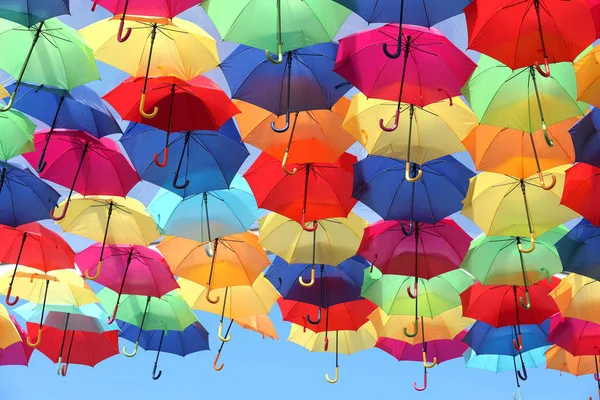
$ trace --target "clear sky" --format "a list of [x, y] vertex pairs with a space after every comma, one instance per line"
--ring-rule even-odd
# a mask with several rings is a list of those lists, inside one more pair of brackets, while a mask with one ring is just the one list
[[[412, 389], [413, 380], [422, 385], [422, 363], [399, 362], [382, 351], [374, 349], [348, 356], [340, 355], [340, 380], [334, 386], [324, 380], [325, 373], [334, 374], [335, 361], [333, 353], [312, 353], [286, 340], [290, 328], [288, 323], [283, 323], [278, 308], [274, 307], [271, 315], [280, 336], [280, 341], [263, 340], [260, 335], [234, 326], [231, 333], [232, 340], [226, 344], [220, 360], [226, 365], [220, 373], [212, 369], [213, 358], [220, 342], [216, 336], [218, 316], [198, 313], [199, 321], [211, 332], [211, 352], [195, 353], [184, 358], [162, 353], [159, 368], [164, 371], [160, 380], [152, 381], [151, 374], [156, 353], [140, 351], [133, 359], [119, 355], [103, 362], [94, 368], [72, 365], [66, 378], [56, 375], [56, 366], [44, 356], [35, 351], [29, 367], [0, 367], [0, 400], [34, 400], [51, 399], [72, 400], [209, 398], [278, 400], [284, 398], [290, 400], [353, 399], [368, 398], [431, 400], [435, 399], [488, 400], [512, 399], [515, 388], [514, 374], [510, 372], [498, 374], [465, 368], [462, 358], [442, 364], [429, 371], [428, 390], [419, 393]], [[588, 400], [589, 396], [597, 397], [596, 384], [592, 376], [577, 378], [542, 369], [528, 370], [529, 380], [522, 384], [522, 399]], [[91, 1], [86, 0], [71, 0], [72, 16], [62, 19], [77, 30], [108, 15], [99, 6], [95, 13], [90, 12]], [[466, 49], [466, 29], [463, 17], [456, 17], [437, 26], [459, 47]], [[100, 65], [102, 81], [90, 85], [102, 95], [115, 86], [127, 75], [108, 66]], [[193, 21], [218, 38], [218, 34], [209, 19], [199, 7], [182, 14], [183, 18]], [[341, 30], [340, 37], [368, 27], [359, 17], [352, 16]], [[134, 196], [147, 203], [156, 190], [147, 184], [134, 188]], [[70, 236], [66, 237], [77, 252], [90, 243]], [[216, 80], [227, 91], [227, 86], [219, 69], [206, 75]], [[459, 217], [457, 221], [473, 236], [479, 233], [472, 224]], [[221, 58], [226, 57], [236, 46], [231, 44], [219, 44]], [[132, 349], [132, 344], [121, 340], [121, 345]], [[459, 156], [460, 160], [471, 166], [467, 157]], [[361, 214], [372, 220], [372, 215], [362, 210]]]

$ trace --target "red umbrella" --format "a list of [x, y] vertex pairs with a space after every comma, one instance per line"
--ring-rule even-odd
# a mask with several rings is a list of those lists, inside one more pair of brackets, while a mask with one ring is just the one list
[[575, 356], [600, 356], [600, 325], [595, 323], [573, 318], [563, 318], [560, 314], [556, 314], [551, 318], [550, 333], [548, 337], [548, 341], [553, 343]]
[[[60, 371], [62, 376], [66, 376], [67, 371], [69, 364], [87, 365], [93, 367], [102, 361], [115, 355], [119, 354], [118, 343], [118, 330], [108, 331], [101, 334], [93, 332], [75, 331], [67, 331], [65, 335], [63, 330], [47, 326], [43, 326], [42, 330], [44, 337], [44, 341], [36, 348], [43, 354], [55, 363], [59, 363], [59, 358], [65, 361]], [[28, 337], [34, 339], [38, 336], [39, 324], [27, 322]]]
[[[352, 197], [353, 177], [353, 164], [357, 162], [357, 157], [345, 152], [334, 164], [320, 163], [292, 164], [291, 169], [297, 168], [298, 173], [290, 175], [281, 168], [281, 161], [263, 152], [244, 174], [256, 198], [259, 207], [276, 212], [300, 223], [306, 230], [313, 231], [317, 229], [316, 220], [327, 218], [346, 217], [358, 201]], [[306, 226], [306, 221], [313, 221], [311, 229]]]
[[600, 196], [600, 168], [584, 163], [578, 163], [566, 171], [565, 182], [562, 196], [561, 203], [580, 214], [589, 221], [596, 226], [600, 226], [600, 211], [597, 200]]
[[46, 136], [51, 134], [47, 131], [43, 131], [35, 135], [35, 152], [25, 153], [24, 158], [32, 165], [38, 165], [42, 152], [46, 151], [44, 166], [47, 164], [40, 173], [40, 177], [70, 188], [65, 208], [60, 216], [51, 215], [53, 220], [62, 220], [66, 215], [71, 197], [74, 191], [78, 192], [84, 195], [112, 195], [124, 197], [141, 179], [133, 167], [120, 150], [116, 142], [106, 138], [99, 139], [81, 131], [62, 129], [55, 129], [52, 133], [47, 148], [43, 149], [46, 142]]
[[[589, 4], [597, 0], [578, 0], [476, 0], [464, 9], [466, 17], [470, 49], [476, 50], [488, 55], [514, 69], [535, 65], [539, 73], [544, 76], [549, 76], [550, 72], [548, 64], [566, 61], [572, 62], [584, 49], [595, 41], [597, 34], [593, 13]], [[547, 71], [542, 70], [539, 65], [543, 62]]]
[[26, 344], [27, 340], [27, 333], [18, 323], [11, 314], [10, 318], [17, 330], [22, 340], [20, 341], [0, 350], [0, 366], [15, 365], [20, 365], [27, 366], [34, 349]]
[[113, 106], [123, 119], [142, 123], [166, 131], [167, 135], [163, 162], [159, 163], [156, 153], [154, 160], [158, 166], [164, 167], [168, 160], [168, 133], [193, 130], [205, 130], [216, 131], [228, 120], [240, 112], [227, 95], [218, 85], [208, 78], [203, 76], [199, 76], [189, 82], [173, 77], [148, 78], [145, 104], [149, 109], [158, 108], [169, 112], [159, 112], [155, 118], [146, 119], [139, 113], [140, 94], [144, 86], [144, 78], [129, 78], [103, 97], [108, 102]]
[[73, 251], [66, 241], [58, 234], [44, 227], [37, 222], [33, 222], [16, 228], [0, 225], [0, 264], [15, 264], [11, 281], [9, 285], [5, 300], [7, 305], [15, 305], [20, 297], [15, 297], [14, 301], [10, 301], [12, 286], [19, 265], [27, 266], [45, 272], [54, 270], [74, 268], [75, 256]]

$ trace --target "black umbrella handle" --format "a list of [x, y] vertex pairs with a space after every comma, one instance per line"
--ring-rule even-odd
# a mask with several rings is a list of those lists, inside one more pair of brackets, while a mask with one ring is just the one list
[[[182, 164], [185, 157], [186, 151], [188, 149], [191, 132], [189, 130], [186, 134], [182, 151], [176, 171], [173, 179], [172, 184], [175, 189], [185, 189], [189, 185], [190, 181], [186, 178], [184, 183], [181, 185], [177, 183], [179, 176]], [[188, 156], [189, 158], [189, 153]]]

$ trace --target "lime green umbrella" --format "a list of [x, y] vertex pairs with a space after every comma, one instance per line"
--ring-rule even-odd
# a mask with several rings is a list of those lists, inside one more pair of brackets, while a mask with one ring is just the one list
[[406, 287], [412, 287], [414, 276], [383, 274], [377, 268], [373, 268], [372, 273], [368, 267], [365, 271], [364, 282], [362, 288], [362, 296], [372, 301], [388, 315], [415, 315], [415, 330], [412, 334], [405, 331], [406, 337], [414, 337], [418, 334], [419, 317], [423, 316], [432, 318], [448, 310], [461, 305], [460, 293], [467, 289], [473, 282], [473, 278], [461, 268], [439, 275], [428, 280], [419, 278], [419, 289], [416, 297]]
[[588, 105], [577, 101], [577, 84], [573, 63], [558, 63], [552, 65], [552, 76], [544, 77], [533, 67], [520, 68], [514, 71], [505, 65], [490, 57], [482, 55], [477, 68], [462, 90], [481, 124], [512, 128], [532, 133], [542, 129], [548, 145], [552, 147], [553, 141], [548, 135], [546, 127], [563, 121], [570, 118], [584, 115]]
[[33, 135], [36, 127], [34, 123], [22, 113], [17, 111], [12, 110], [0, 115], [0, 159], [5, 161], [9, 159], [24, 153], [34, 151], [33, 139]]
[[[272, 63], [282, 63], [284, 52], [319, 43], [331, 42], [342, 25], [350, 14], [350, 10], [331, 0], [205, 0], [202, 5], [220, 33], [223, 40], [242, 44], [267, 50], [267, 56]], [[268, 50], [277, 45], [277, 59], [273, 59]]]
[[7, 20], [0, 20], [0, 68], [17, 79], [17, 83], [6, 108], [0, 108], [0, 111], [6, 111], [11, 108], [21, 81], [42, 84], [68, 90], [89, 82], [100, 79], [92, 51], [80, 35], [72, 28], [53, 17], [28, 28]]
[[[191, 324], [197, 321], [197, 318], [177, 289], [159, 298], [147, 296], [131, 295], [121, 295], [121, 297], [116, 317], [119, 320], [140, 327], [138, 336], [133, 353], [128, 353], [124, 347], [122, 352], [128, 357], [133, 357], [137, 352], [139, 345], [140, 337], [143, 330], [171, 330], [182, 331]], [[105, 309], [113, 309], [118, 297], [118, 293], [106, 288], [98, 292], [97, 296]]]

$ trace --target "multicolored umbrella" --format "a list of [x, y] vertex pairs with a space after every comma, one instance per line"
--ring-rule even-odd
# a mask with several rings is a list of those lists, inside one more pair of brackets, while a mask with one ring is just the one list
[[[6, 347], [0, 349], [0, 366], [6, 366], [10, 365], [13, 366], [17, 365], [28, 366], [32, 354], [34, 349], [26, 344], [27, 338], [27, 333], [11, 315], [10, 318], [17, 330], [20, 336], [20, 340]], [[3, 335], [5, 331], [3, 328]]]
[[22, 341], [20, 335], [20, 333], [15, 324], [13, 319], [3, 305], [0, 305], [0, 332], [2, 332], [2, 336], [0, 342], [0, 349], [5, 349], [11, 345]]

